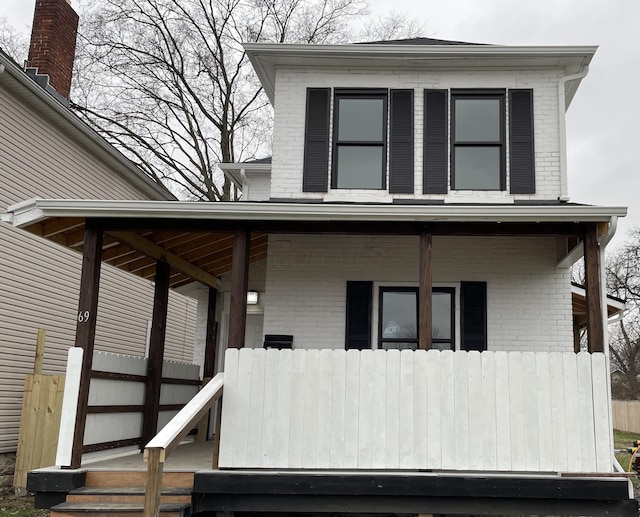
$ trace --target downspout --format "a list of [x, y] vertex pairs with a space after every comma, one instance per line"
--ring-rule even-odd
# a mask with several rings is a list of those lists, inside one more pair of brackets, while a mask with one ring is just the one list
[[566, 82], [584, 78], [589, 73], [589, 68], [587, 64], [582, 71], [576, 74], [564, 76], [558, 83], [559, 109], [559, 126], [560, 148], [560, 200], [568, 200], [567, 162], [566, 139], [566, 109], [565, 104], [566, 100], [565, 89]]

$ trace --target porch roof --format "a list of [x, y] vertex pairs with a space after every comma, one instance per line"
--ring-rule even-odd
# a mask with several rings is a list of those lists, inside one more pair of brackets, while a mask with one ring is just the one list
[[171, 287], [178, 287], [196, 280], [218, 288], [220, 275], [231, 272], [233, 232], [241, 225], [251, 230], [250, 261], [255, 262], [267, 258], [267, 233], [416, 234], [427, 224], [435, 235], [550, 235], [580, 237], [586, 224], [604, 224], [600, 234], [605, 234], [609, 222], [626, 214], [626, 208], [562, 204], [558, 205], [492, 205], [356, 204], [261, 202], [184, 202], [32, 199], [9, 207], [0, 217], [4, 221], [75, 250], [83, 251], [85, 219], [100, 219], [104, 228], [103, 261], [147, 279], [154, 280], [156, 260], [164, 260], [172, 266]]

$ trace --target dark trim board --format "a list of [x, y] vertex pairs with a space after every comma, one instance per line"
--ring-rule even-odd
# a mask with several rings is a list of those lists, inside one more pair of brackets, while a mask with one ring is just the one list
[[27, 476], [27, 484], [26, 489], [30, 492], [34, 492], [35, 496], [34, 507], [40, 509], [49, 508], [65, 501], [68, 493], [73, 490], [84, 486], [86, 479], [86, 469], [74, 470], [57, 470], [43, 469], [29, 472]]
[[418, 473], [319, 473], [297, 472], [231, 471], [203, 471], [195, 473], [193, 495], [193, 513], [208, 512], [264, 513], [269, 512], [294, 513], [304, 512], [319, 513], [355, 513], [511, 515], [535, 514], [561, 516], [637, 516], [637, 502], [629, 499], [627, 479], [621, 478], [565, 478], [557, 476], [523, 477]]

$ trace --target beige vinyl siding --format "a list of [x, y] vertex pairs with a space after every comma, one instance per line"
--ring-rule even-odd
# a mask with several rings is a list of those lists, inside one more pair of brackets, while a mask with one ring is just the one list
[[[44, 327], [47, 332], [44, 373], [64, 373], [67, 350], [74, 345], [79, 282], [82, 258], [80, 254], [0, 222], [0, 453], [16, 451], [25, 374], [32, 372], [37, 330]], [[51, 198], [118, 199], [148, 199], [147, 195], [111, 169], [16, 97], [0, 87], [0, 212], [9, 205], [34, 197]], [[153, 284], [108, 266], [103, 266], [96, 334], [96, 350], [144, 356], [149, 321], [152, 317]], [[192, 362], [197, 301], [172, 292], [169, 302], [165, 359]]]

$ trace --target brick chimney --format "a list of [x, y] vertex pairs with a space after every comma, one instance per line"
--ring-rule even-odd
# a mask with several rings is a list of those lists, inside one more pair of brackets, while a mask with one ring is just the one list
[[78, 21], [78, 16], [71, 6], [71, 0], [36, 0], [27, 67], [37, 68], [37, 75], [45, 74], [49, 76], [49, 85], [66, 99], [69, 98], [75, 52]]

